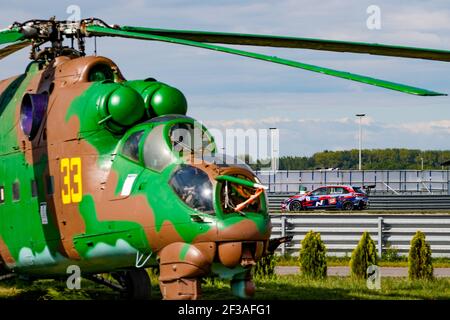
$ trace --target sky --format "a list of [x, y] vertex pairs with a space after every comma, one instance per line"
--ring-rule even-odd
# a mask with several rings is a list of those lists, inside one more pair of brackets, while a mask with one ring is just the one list
[[[429, 150], [450, 150], [450, 97], [420, 97], [375, 87], [294, 68], [206, 50], [170, 44], [129, 39], [101, 38], [97, 40], [97, 53], [115, 61], [127, 79], [143, 79], [152, 77], [178, 88], [185, 94], [189, 104], [188, 114], [214, 130], [239, 129], [267, 129], [275, 126], [279, 131], [279, 155], [308, 156], [323, 150], [346, 150], [358, 148], [358, 122], [355, 113], [367, 114], [362, 124], [362, 148], [407, 148]], [[68, 6], [79, 6], [82, 18], [97, 17], [111, 24], [179, 29], [268, 34], [403, 45], [450, 50], [450, 2], [435, 0], [380, 0], [314, 1], [310, 0], [240, 1], [233, 0], [199, 1], [168, 0], [164, 1], [123, 0], [97, 1], [10, 1], [0, 0], [0, 29], [16, 22], [35, 18], [46, 19], [54, 15], [61, 20], [67, 19], [73, 12], [67, 12]], [[450, 94], [450, 65], [445, 62], [306, 50], [242, 46], [238, 48], [316, 65], [360, 74]], [[28, 53], [26, 49], [0, 61], [0, 80], [22, 72], [28, 63]], [[380, 29], [368, 28], [367, 21], [371, 16], [367, 11], [372, 4], [380, 9]], [[88, 40], [87, 53], [93, 54], [93, 41]]]

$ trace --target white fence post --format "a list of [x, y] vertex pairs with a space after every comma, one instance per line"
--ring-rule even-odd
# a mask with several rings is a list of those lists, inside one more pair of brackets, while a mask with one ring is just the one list
[[383, 239], [383, 217], [378, 217], [378, 255], [380, 259], [382, 255]]
[[[285, 237], [286, 235], [286, 216], [283, 215], [281, 218], [281, 237]], [[286, 252], [286, 242], [283, 242], [281, 248], [281, 254], [284, 256]]]

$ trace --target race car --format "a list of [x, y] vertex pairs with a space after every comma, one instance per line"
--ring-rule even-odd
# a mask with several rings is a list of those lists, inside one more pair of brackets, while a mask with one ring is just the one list
[[350, 210], [356, 209], [361, 210], [368, 208], [369, 204], [368, 194], [360, 187], [347, 185], [330, 185], [328, 186], [323, 186], [304, 194], [297, 194], [281, 202], [281, 211], [298, 211], [310, 209], [327, 209]]

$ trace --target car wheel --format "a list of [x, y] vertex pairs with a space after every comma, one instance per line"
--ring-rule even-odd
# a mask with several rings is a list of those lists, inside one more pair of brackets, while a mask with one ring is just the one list
[[350, 211], [353, 210], [354, 205], [353, 204], [352, 202], [346, 202], [342, 205], [342, 209], [346, 211]]
[[289, 206], [289, 210], [292, 211], [301, 211], [303, 208], [301, 202], [297, 201], [293, 201]]

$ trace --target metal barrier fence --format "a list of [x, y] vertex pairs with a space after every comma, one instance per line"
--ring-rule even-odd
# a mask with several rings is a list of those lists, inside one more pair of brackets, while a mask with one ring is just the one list
[[369, 185], [375, 186], [373, 192], [378, 193], [401, 194], [407, 193], [412, 194], [422, 193], [429, 194], [450, 194], [450, 170], [365, 170], [361, 171], [357, 170], [290, 170], [286, 171], [281, 170], [276, 172], [266, 171], [255, 171], [261, 182], [269, 187], [269, 192], [298, 192], [300, 186], [306, 187], [308, 190], [312, 190], [323, 185], [330, 184]]
[[[416, 195], [396, 196], [388, 195], [390, 196], [371, 195], [369, 197], [370, 205], [369, 210], [434, 210], [438, 209], [445, 210], [450, 210], [450, 195]], [[285, 193], [268, 193], [269, 203], [269, 208], [270, 212], [279, 212], [281, 208], [281, 202], [285, 199], [295, 194], [293, 193], [289, 194]]]
[[450, 257], [450, 215], [415, 215], [409, 214], [393, 215], [315, 214], [297, 214], [295, 215], [271, 215], [272, 227], [272, 238], [293, 235], [293, 240], [289, 243], [284, 243], [277, 249], [277, 253], [297, 256], [301, 247], [300, 243], [308, 231], [312, 230], [320, 233], [327, 248], [327, 254], [333, 256], [351, 256], [351, 252], [357, 245], [363, 232], [368, 231], [376, 244], [379, 256], [387, 250], [398, 250], [398, 255], [407, 255], [409, 250], [411, 240], [417, 230], [424, 232], [427, 240], [431, 247], [433, 257]]

